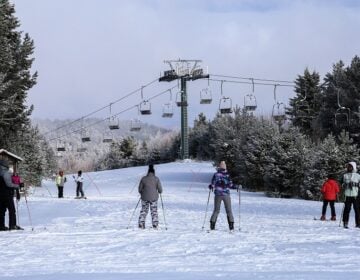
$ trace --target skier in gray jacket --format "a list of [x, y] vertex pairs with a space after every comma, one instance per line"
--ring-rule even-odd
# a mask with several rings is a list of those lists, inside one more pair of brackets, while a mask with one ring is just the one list
[[155, 230], [158, 226], [159, 220], [158, 222], [157, 203], [159, 196], [162, 192], [162, 188], [161, 183], [159, 179], [155, 174], [154, 166], [150, 164], [147, 175], [142, 178], [139, 184], [138, 190], [141, 196], [141, 209], [138, 224], [139, 224], [139, 228], [144, 229], [145, 227], [145, 222], [147, 214], [150, 208], [151, 215], [152, 219], [152, 225]]

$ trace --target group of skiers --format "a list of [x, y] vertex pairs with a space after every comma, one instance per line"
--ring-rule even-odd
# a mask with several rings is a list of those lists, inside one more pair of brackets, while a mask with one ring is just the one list
[[[359, 190], [360, 180], [360, 174], [357, 173], [357, 166], [355, 162], [349, 162], [346, 166], [346, 173], [342, 176], [341, 180], [342, 186], [344, 190], [344, 207], [342, 213], [342, 220], [344, 228], [348, 228], [349, 222], [349, 216], [352, 206], [355, 213], [355, 226], [360, 229], [360, 194]], [[336, 222], [336, 215], [334, 203], [338, 199], [338, 195], [340, 191], [340, 185], [333, 174], [329, 174], [328, 178], [321, 188], [321, 192], [323, 196], [323, 200], [322, 215], [320, 220], [326, 220], [326, 209], [328, 204], [330, 204], [331, 212], [331, 220]]]
[[[81, 198], [86, 199], [83, 188], [84, 176], [83, 178], [82, 172], [80, 169], [77, 174], [77, 177], [73, 176], [73, 178], [76, 184], [76, 196], [75, 198], [79, 199]], [[63, 198], [64, 196], [63, 194], [64, 186], [67, 181], [67, 179], [62, 170], [61, 169], [55, 179], [55, 183], [57, 187], [58, 191], [58, 198]]]
[[[19, 189], [22, 184], [20, 178], [16, 173], [10, 174], [8, 162], [0, 159], [0, 231], [9, 230], [18, 230], [22, 228], [16, 224], [16, 212], [14, 202], [14, 197], [15, 191], [17, 200], [20, 200], [20, 196]], [[214, 230], [222, 201], [225, 207], [230, 232], [234, 230], [234, 217], [232, 213], [230, 193], [230, 189], [235, 189], [239, 192], [239, 187], [233, 183], [227, 170], [225, 161], [221, 161], [216, 171], [213, 175], [209, 187], [209, 196], [212, 190], [214, 193], [214, 208], [210, 220], [210, 230]], [[141, 208], [138, 220], [138, 227], [144, 230], [145, 226], [146, 217], [150, 209], [153, 228], [157, 229], [159, 224], [158, 213], [158, 200], [162, 193], [163, 189], [159, 178], [155, 174], [155, 170], [153, 165], [149, 165], [147, 175], [141, 178], [138, 188], [141, 202]], [[360, 228], [360, 193], [359, 189], [360, 181], [360, 175], [357, 171], [355, 162], [349, 162], [346, 166], [346, 172], [341, 179], [345, 197], [342, 218], [344, 228], [348, 228], [349, 220], [349, 216], [352, 206], [355, 213], [355, 226]], [[322, 214], [320, 220], [326, 220], [326, 210], [329, 203], [331, 210], [331, 216], [330, 220], [336, 221], [335, 201], [338, 199], [338, 195], [340, 191], [340, 185], [333, 174], [329, 174], [327, 179], [321, 189], [323, 200]], [[79, 170], [77, 176], [73, 176], [76, 186], [76, 198], [86, 198], [83, 189], [83, 183], [84, 179], [81, 170]], [[63, 171], [59, 171], [55, 179], [58, 190], [58, 198], [63, 198], [63, 194], [64, 184], [68, 181]], [[9, 227], [5, 227], [5, 215], [7, 209], [9, 213]]]

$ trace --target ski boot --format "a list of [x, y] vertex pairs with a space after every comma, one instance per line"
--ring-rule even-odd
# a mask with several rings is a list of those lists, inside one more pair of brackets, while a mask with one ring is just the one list
[[210, 230], [215, 230], [215, 222], [210, 221]]
[[0, 231], [5, 231], [9, 230], [9, 228], [5, 226], [0, 226]]
[[326, 219], [325, 215], [322, 215], [320, 218], [321, 221], [325, 221]]
[[331, 219], [331, 221], [336, 221], [336, 216], [332, 216]]
[[140, 224], [137, 226], [141, 229], [145, 229], [145, 224]]
[[229, 222], [229, 228], [230, 232], [233, 232], [234, 230], [234, 222]]
[[348, 229], [348, 222], [344, 222], [344, 228], [347, 229]]
[[17, 225], [13, 225], [15, 226], [12, 226], [8, 229], [11, 230], [24, 230], [24, 229]]

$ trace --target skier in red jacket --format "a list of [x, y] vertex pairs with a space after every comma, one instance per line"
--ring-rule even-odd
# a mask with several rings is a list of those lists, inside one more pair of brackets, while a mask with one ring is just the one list
[[331, 219], [332, 221], [336, 221], [336, 215], [335, 208], [334, 204], [337, 199], [337, 194], [339, 193], [340, 189], [339, 183], [336, 180], [334, 175], [333, 174], [329, 174], [327, 179], [323, 185], [321, 189], [321, 192], [323, 196], [323, 200], [322, 215], [320, 219], [321, 220], [326, 220], [326, 215], [327, 205], [330, 204], [331, 212]]

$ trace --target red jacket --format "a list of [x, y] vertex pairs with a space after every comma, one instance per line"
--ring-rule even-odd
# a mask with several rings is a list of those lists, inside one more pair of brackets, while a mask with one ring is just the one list
[[333, 179], [328, 179], [323, 185], [321, 191], [321, 192], [323, 195], [323, 199], [331, 201], [332, 200], [336, 200], [337, 193], [339, 193], [340, 189], [339, 185], [337, 181]]

